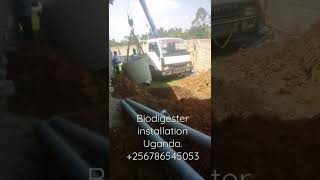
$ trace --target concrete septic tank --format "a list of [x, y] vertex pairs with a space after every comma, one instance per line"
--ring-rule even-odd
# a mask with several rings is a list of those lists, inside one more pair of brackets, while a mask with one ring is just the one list
[[127, 63], [126, 61], [124, 64], [125, 72], [129, 79], [133, 80], [134, 81], [138, 84], [147, 83], [151, 83], [152, 79], [152, 78], [148, 62], [147, 58], [149, 57], [146, 54], [139, 59], [137, 60], [133, 60], [130, 58]]

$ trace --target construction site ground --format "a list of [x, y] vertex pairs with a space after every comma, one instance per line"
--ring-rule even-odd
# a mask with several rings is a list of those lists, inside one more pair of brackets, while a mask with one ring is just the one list
[[[114, 91], [112, 95], [113, 102], [116, 97], [118, 99], [129, 98], [152, 108], [158, 111], [165, 110], [172, 115], [189, 116], [191, 117], [187, 124], [191, 127], [201, 131], [211, 136], [211, 70], [210, 70], [191, 76], [183, 78], [172, 77], [158, 82], [153, 82], [151, 86], [138, 85], [133, 82], [123, 75], [114, 75], [113, 82]], [[152, 161], [129, 161], [126, 157], [129, 153], [141, 151], [145, 152], [150, 150], [143, 148], [143, 137], [137, 135], [137, 125], [127, 115], [123, 116], [118, 121], [124, 121], [121, 126], [115, 126], [110, 129], [111, 141], [113, 145], [111, 149], [111, 177], [117, 179], [173, 179], [171, 178], [179, 179], [175, 171], [167, 166], [166, 162]], [[182, 140], [184, 147], [175, 151], [200, 151], [200, 160], [190, 162], [192, 166], [206, 178], [210, 178], [210, 151], [200, 147], [197, 144]], [[111, 108], [118, 109], [119, 114], [125, 114], [118, 104]], [[157, 126], [152, 123], [152, 127]], [[129, 173], [132, 178], [128, 177]], [[182, 137], [174, 137], [176, 139]]]
[[214, 168], [221, 174], [233, 173], [240, 177], [241, 174], [250, 173], [252, 178], [261, 180], [266, 179], [319, 179], [318, 169], [320, 157], [318, 153], [320, 149], [319, 141], [320, 135], [319, 117], [320, 109], [320, 78], [320, 23], [314, 25], [304, 33], [293, 36], [283, 36], [275, 41], [270, 42], [258, 48], [234, 51], [230, 54], [223, 53], [216, 57], [217, 61], [214, 65], [213, 90], [214, 94], [213, 107], [214, 116], [213, 127], [213, 134], [215, 146], [213, 150], [213, 156]]
[[7, 54], [8, 60], [8, 71], [7, 78], [13, 81], [16, 90], [16, 94], [8, 99], [8, 111], [10, 112], [5, 118], [1, 120], [1, 159], [2, 164], [1, 173], [4, 179], [66, 179], [66, 171], [56, 167], [61, 167], [45, 147], [41, 145], [35, 133], [34, 124], [37, 120], [45, 121], [54, 116], [60, 116], [75, 123], [88, 128], [106, 137], [108, 131], [107, 116], [107, 98], [105, 95], [106, 71], [94, 73], [88, 71], [70, 58], [62, 55], [45, 44], [38, 43], [19, 44], [16, 51]]
[[87, 127], [104, 135], [108, 129], [106, 120], [107, 114], [107, 103], [104, 91], [106, 80], [106, 71], [94, 73], [88, 71], [77, 62], [71, 58], [63, 55], [50, 47], [47, 44], [36, 43], [32, 44], [21, 44], [16, 52], [8, 54], [9, 63], [8, 64], [8, 79], [13, 80], [16, 90], [16, 94], [9, 99], [9, 111], [19, 114], [35, 117], [43, 119], [47, 119], [55, 115], [68, 119]]
[[0, 159], [1, 163], [1, 168], [0, 172], [3, 179], [18, 180], [23, 179], [44, 180], [42, 179], [50, 180], [54, 180], [59, 179], [63, 180], [68, 178], [66, 171], [58, 167], [62, 167], [58, 163], [53, 156], [51, 156], [48, 150], [40, 144], [36, 136], [34, 131], [33, 124], [38, 120], [33, 117], [27, 116], [23, 116], [12, 113], [8, 113], [0, 122], [1, 132], [1, 139], [0, 143], [1, 153]]

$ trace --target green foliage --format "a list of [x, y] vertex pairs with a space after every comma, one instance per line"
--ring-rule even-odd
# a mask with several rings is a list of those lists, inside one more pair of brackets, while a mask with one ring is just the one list
[[184, 32], [182, 28], [173, 28], [166, 30], [162, 28], [159, 29], [160, 37], [174, 37], [186, 39], [198, 39], [211, 38], [211, 16], [204, 8], [200, 7], [197, 11], [194, 19], [191, 24], [192, 24], [190, 28], [185, 30]]
[[109, 41], [109, 46], [113, 47], [116, 46], [120, 46], [127, 45], [128, 44], [128, 40], [126, 39], [119, 42], [118, 42], [114, 39], [110, 40]]
[[197, 10], [195, 19], [192, 22], [192, 27], [197, 27], [206, 26], [210, 24], [211, 24], [211, 16], [209, 14], [204, 8], [201, 7]]

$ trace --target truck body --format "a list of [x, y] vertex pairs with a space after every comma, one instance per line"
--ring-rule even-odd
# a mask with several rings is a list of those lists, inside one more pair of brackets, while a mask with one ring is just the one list
[[150, 70], [152, 75], [156, 75], [165, 76], [177, 74], [182, 74], [186, 72], [192, 72], [192, 64], [190, 54], [187, 49], [185, 45], [184, 40], [180, 38], [160, 38], [160, 35], [152, 18], [146, 3], [145, 0], [139, 0], [140, 3], [148, 21], [150, 25], [151, 29], [150, 36], [152, 38], [147, 41], [145, 50], [148, 56], [148, 62]]
[[260, 0], [216, 0], [212, 2], [213, 14], [213, 20], [212, 18], [213, 26], [213, 37], [217, 40], [226, 39], [232, 36], [232, 40], [233, 39], [241, 38], [241, 36], [250, 34], [257, 33], [262, 26], [264, 26], [264, 18], [260, 4]]
[[187, 49], [185, 45], [184, 40], [179, 38], [155, 38], [153, 39], [149, 39], [146, 44], [146, 48], [145, 49], [148, 56], [148, 63], [152, 74], [155, 75], [167, 76], [170, 75], [187, 73], [192, 72], [192, 64], [190, 54]]

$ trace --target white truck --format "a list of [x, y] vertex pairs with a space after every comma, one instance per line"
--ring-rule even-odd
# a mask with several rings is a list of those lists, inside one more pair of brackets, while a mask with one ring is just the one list
[[185, 46], [184, 40], [180, 38], [160, 38], [160, 35], [151, 16], [146, 3], [145, 0], [139, 0], [140, 3], [148, 21], [150, 25], [151, 34], [150, 34], [152, 38], [148, 40], [146, 46], [145, 51], [149, 57], [148, 62], [152, 75], [159, 75], [164, 76], [178, 74], [180, 75], [186, 72], [192, 72], [192, 64], [190, 54]]
[[155, 38], [153, 39], [149, 39], [146, 44], [145, 51], [148, 56], [148, 62], [152, 75], [161, 76], [176, 75], [181, 75], [185, 73], [192, 73], [192, 63], [190, 55], [186, 47], [183, 39], [179, 38]]

